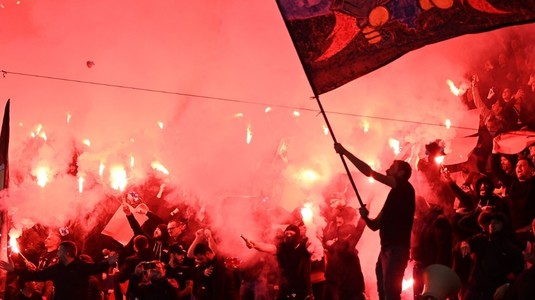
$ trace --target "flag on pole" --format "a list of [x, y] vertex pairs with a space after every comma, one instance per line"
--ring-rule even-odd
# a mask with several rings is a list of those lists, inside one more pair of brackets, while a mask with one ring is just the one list
[[535, 144], [535, 132], [531, 131], [513, 131], [497, 135], [493, 140], [493, 153], [516, 154], [522, 151], [528, 147]]
[[6, 104], [3, 119], [2, 127], [0, 135], [0, 191], [8, 187], [9, 178], [8, 157], [9, 136], [10, 126], [10, 100], [8, 100]]
[[[8, 187], [9, 177], [8, 158], [10, 122], [10, 101], [8, 98], [5, 108], [3, 119], [2, 128], [0, 134], [0, 190], [6, 189]], [[0, 210], [0, 227], [0, 249], [7, 249], [8, 237], [8, 216], [7, 209]], [[5, 281], [6, 273], [2, 272], [0, 275], [0, 283], [1, 281], [0, 291], [5, 291]], [[0, 251], [0, 259], [7, 260], [7, 251]], [[1, 197], [0, 201], [4, 201]]]
[[502, 27], [535, 21], [535, 0], [356, 0], [276, 0], [315, 95], [330, 91], [383, 66], [411, 51], [427, 45], [465, 34], [484, 32]]

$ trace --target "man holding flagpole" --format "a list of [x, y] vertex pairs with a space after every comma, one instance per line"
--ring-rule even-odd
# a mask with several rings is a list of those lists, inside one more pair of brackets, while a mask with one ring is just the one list
[[403, 276], [410, 256], [410, 244], [415, 208], [415, 190], [408, 180], [413, 172], [410, 166], [406, 161], [395, 160], [387, 171], [386, 175], [373, 171], [371, 167], [348, 151], [339, 143], [334, 144], [336, 152], [347, 157], [364, 175], [369, 176], [391, 188], [383, 207], [377, 217], [373, 219], [369, 218], [369, 210], [363, 205], [359, 210], [362, 218], [370, 229], [374, 231], [379, 230], [381, 249], [376, 266], [377, 283], [380, 300], [399, 300], [402, 289]]

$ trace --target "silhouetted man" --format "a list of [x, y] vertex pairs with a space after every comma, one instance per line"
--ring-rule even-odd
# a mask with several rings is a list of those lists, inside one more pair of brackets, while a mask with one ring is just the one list
[[415, 209], [415, 190], [408, 180], [412, 174], [412, 170], [409, 164], [403, 161], [395, 160], [384, 175], [372, 170], [371, 167], [348, 151], [340, 144], [336, 142], [335, 147], [336, 152], [347, 157], [364, 175], [369, 176], [391, 188], [383, 207], [375, 219], [369, 219], [369, 210], [365, 207], [360, 207], [359, 212], [369, 228], [374, 231], [379, 230], [381, 245], [381, 249], [376, 267], [377, 283], [380, 300], [399, 300], [402, 289], [403, 274], [409, 259], [411, 234]]

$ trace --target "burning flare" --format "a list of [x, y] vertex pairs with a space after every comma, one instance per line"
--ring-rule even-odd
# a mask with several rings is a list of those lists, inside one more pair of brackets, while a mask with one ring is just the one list
[[103, 162], [101, 161], [99, 165], [99, 176], [101, 176], [102, 177], [104, 169], [105, 169], [105, 166]]
[[391, 138], [390, 138], [388, 142], [390, 147], [393, 148], [395, 156], [396, 154], [397, 156], [400, 152], [400, 142], [398, 140]]
[[78, 179], [78, 185], [79, 193], [81, 194], [83, 192], [84, 178], [85, 177], [80, 176]]
[[446, 81], [449, 87], [451, 92], [456, 96], [464, 95], [463, 94], [467, 92], [468, 86], [466, 83], [461, 83], [459, 87], [456, 87], [452, 80], [447, 79], [449, 80]]
[[151, 167], [156, 170], [161, 172], [167, 175], [169, 175], [169, 171], [160, 163], [157, 161], [155, 161], [151, 163]]
[[302, 219], [305, 224], [305, 225], [309, 225], [312, 223], [314, 214], [310, 203], [305, 203], [303, 207], [300, 212], [302, 217]]
[[127, 176], [126, 171], [123, 166], [115, 166], [110, 169], [110, 181], [112, 189], [121, 191], [122, 192], [125, 188], [127, 184]]
[[49, 171], [50, 171], [48, 167], [42, 166], [43, 167], [39, 167], [32, 172], [32, 174], [36, 177], [37, 183], [40, 187], [45, 187], [47, 183], [49, 180]]
[[451, 127], [451, 121], [450, 119], [446, 119], [445, 122], [445, 127], [448, 129], [452, 128]]
[[247, 127], [246, 143], [249, 144], [251, 143], [252, 137], [252, 132], [250, 123]]
[[362, 125], [363, 130], [366, 134], [368, 132], [370, 127], [370, 123], [366, 120], [363, 120]]
[[19, 252], [20, 254], [20, 249], [18, 245], [17, 240], [20, 236], [21, 235], [21, 231], [14, 228], [11, 228], [9, 232], [9, 245], [12, 251], [13, 252], [18, 254]]

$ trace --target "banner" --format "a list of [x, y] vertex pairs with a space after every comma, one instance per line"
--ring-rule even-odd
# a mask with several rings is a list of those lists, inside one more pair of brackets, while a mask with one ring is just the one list
[[[8, 186], [9, 178], [8, 157], [10, 125], [10, 100], [8, 99], [5, 108], [3, 119], [2, 128], [0, 134], [0, 190], [5, 190]], [[5, 208], [0, 211], [0, 249], [7, 249], [8, 243], [8, 235], [9, 225], [8, 212]], [[3, 294], [5, 290], [6, 283], [5, 281], [7, 272], [3, 271], [0, 274], [0, 290]], [[7, 251], [0, 251], [0, 259], [6, 261], [7, 261]], [[4, 201], [1, 197], [0, 201]]]
[[531, 131], [514, 131], [501, 134], [495, 137], [493, 141], [493, 153], [512, 154], [516, 154], [522, 151], [528, 147], [535, 144], [535, 132]]
[[468, 33], [478, 33], [512, 25], [533, 22], [535, 18], [535, 0], [312, 0], [276, 0], [313, 90], [317, 95], [330, 91], [391, 62], [408, 52], [424, 46]]

